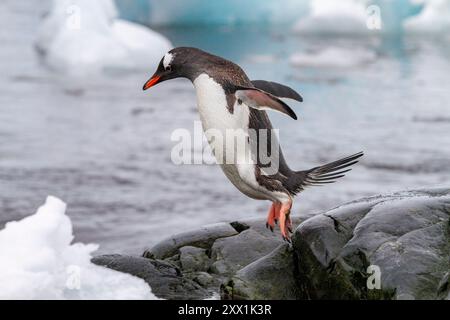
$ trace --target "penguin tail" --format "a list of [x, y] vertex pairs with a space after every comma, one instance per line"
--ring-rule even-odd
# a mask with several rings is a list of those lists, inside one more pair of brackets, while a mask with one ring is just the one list
[[357, 163], [364, 154], [363, 151], [350, 156], [328, 163], [324, 165], [315, 167], [311, 169], [303, 171], [296, 171], [288, 183], [289, 185], [289, 191], [294, 195], [302, 191], [307, 187], [312, 186], [318, 186], [326, 184], [334, 183], [336, 179], [346, 176], [344, 175], [352, 169], [349, 167]]

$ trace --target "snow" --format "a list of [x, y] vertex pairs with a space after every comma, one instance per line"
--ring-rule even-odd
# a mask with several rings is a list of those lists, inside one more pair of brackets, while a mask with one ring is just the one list
[[142, 280], [126, 274], [95, 265], [90, 262], [92, 252], [99, 247], [93, 244], [71, 243], [73, 239], [71, 219], [65, 214], [66, 204], [55, 197], [49, 196], [44, 205], [40, 207], [36, 213], [21, 220], [7, 223], [4, 229], [0, 231], [0, 299], [155, 299], [148, 285]]
[[172, 44], [163, 36], [141, 25], [119, 19], [116, 7], [113, 0], [101, 0], [97, 1], [81, 0], [54, 0], [50, 13], [45, 17], [39, 30], [36, 42], [36, 47], [44, 56], [46, 64], [53, 69], [62, 73], [77, 74], [86, 74], [97, 73], [107, 70], [126, 70], [152, 68], [168, 50], [172, 49]]
[[332, 67], [341, 68], [346, 68], [355, 67], [375, 61], [376, 57], [376, 53], [368, 48], [361, 47], [351, 48], [329, 47], [316, 52], [296, 53], [290, 57], [290, 63], [295, 66], [300, 67], [313, 67], [328, 68]]
[[310, 3], [310, 11], [309, 15], [300, 19], [294, 26], [294, 32], [301, 33], [323, 34], [328, 33], [337, 34], [346, 33], [344, 34], [366, 33], [370, 31], [366, 26], [367, 15], [366, 13], [367, 5], [366, 1], [360, 0], [342, 0], [338, 1], [334, 0], [312, 0]]
[[415, 1], [420, 4], [423, 4], [424, 7], [420, 13], [407, 19], [404, 22], [404, 27], [407, 32], [412, 33], [443, 33], [448, 31], [450, 27], [450, 0], [423, 0], [421, 1]]

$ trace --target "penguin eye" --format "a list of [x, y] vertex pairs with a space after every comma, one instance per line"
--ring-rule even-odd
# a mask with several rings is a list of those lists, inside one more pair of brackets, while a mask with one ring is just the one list
[[165, 71], [172, 71], [172, 67], [173, 66], [169, 65], [165, 68]]

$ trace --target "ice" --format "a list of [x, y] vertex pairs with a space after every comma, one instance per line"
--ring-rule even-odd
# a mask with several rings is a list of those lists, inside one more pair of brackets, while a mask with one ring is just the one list
[[404, 26], [406, 31], [412, 33], [440, 33], [447, 32], [450, 27], [450, 0], [424, 0], [420, 1], [415, 1], [424, 6], [421, 12], [417, 15], [413, 16], [409, 18], [404, 21]]
[[234, 25], [250, 23], [261, 23], [265, 24], [280, 23], [292, 23], [298, 18], [299, 14], [306, 11], [308, 5], [308, 1], [290, 0], [285, 0], [281, 3], [276, 0], [248, 0], [244, 1], [240, 0], [185, 0], [181, 1], [175, 0], [168, 0], [164, 1], [156, 0], [140, 0], [136, 1], [124, 0], [117, 0], [121, 14], [124, 18], [143, 23], [161, 25], [204, 25], [219, 24]]
[[[252, 23], [264, 25], [277, 24], [295, 24], [294, 31], [303, 34], [360, 34], [364, 35], [376, 32], [391, 33], [402, 33], [404, 25], [408, 31], [433, 32], [448, 29], [450, 15], [449, 0], [330, 0], [285, 0], [281, 5], [279, 1], [271, 0], [264, 1], [254, 0], [243, 1], [233, 0], [189, 0], [181, 1], [169, 0], [165, 1], [151, 0], [116, 0], [119, 8], [121, 17], [128, 20], [135, 21], [150, 25], [189, 25], [193, 26], [218, 24], [223, 25], [236, 25], [246, 23]], [[374, 17], [375, 9], [379, 7], [380, 29], [366, 27]]]
[[7, 223], [4, 229], [0, 231], [0, 299], [155, 299], [148, 285], [142, 280], [129, 275], [94, 265], [90, 261], [92, 252], [97, 249], [97, 245], [77, 243], [71, 244], [73, 239], [71, 219], [65, 214], [66, 204], [60, 200], [50, 196], [44, 205], [40, 207], [36, 213], [21, 220]]
[[368, 48], [360, 47], [353, 48], [329, 47], [318, 51], [293, 54], [290, 58], [290, 63], [295, 66], [300, 67], [319, 67], [328, 68], [332, 67], [345, 68], [354, 67], [375, 61], [376, 57], [376, 53]]
[[45, 18], [40, 28], [36, 42], [36, 47], [44, 55], [46, 64], [53, 69], [63, 73], [84, 74], [96, 73], [107, 70], [125, 70], [145, 68], [151, 69], [172, 46], [170, 42], [163, 36], [143, 26], [117, 18], [118, 13], [114, 2], [110, 0], [91, 1], [87, 0], [54, 0], [51, 11]]
[[358, 0], [342, 0], [338, 1], [332, 0], [312, 0], [310, 3], [310, 12], [308, 16], [300, 19], [294, 26], [294, 31], [298, 33], [312, 33], [316, 34], [331, 33], [343, 33], [347, 34], [364, 33], [369, 31], [366, 26], [367, 15], [366, 14], [367, 5], [366, 1]]

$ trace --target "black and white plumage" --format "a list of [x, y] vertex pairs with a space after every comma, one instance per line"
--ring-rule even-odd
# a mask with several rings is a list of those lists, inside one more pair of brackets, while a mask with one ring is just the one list
[[[248, 150], [259, 150], [259, 145], [264, 140], [269, 151], [274, 145], [279, 146], [270, 134], [265, 135], [268, 139], [261, 139], [260, 130], [272, 130], [272, 125], [265, 110], [274, 110], [283, 113], [297, 120], [295, 112], [280, 98], [289, 98], [302, 102], [302, 98], [296, 91], [284, 85], [262, 80], [251, 81], [239, 66], [230, 61], [195, 48], [179, 47], [168, 52], [162, 59], [155, 74], [144, 86], [145, 90], [165, 80], [181, 77], [191, 80], [196, 90], [198, 108], [204, 130], [216, 157], [226, 175], [236, 188], [251, 198], [272, 201], [266, 225], [272, 229], [279, 219], [281, 232], [284, 239], [289, 240], [289, 233], [292, 229], [291, 220], [289, 216], [294, 196], [309, 186], [328, 184], [345, 175], [363, 154], [362, 152], [309, 170], [297, 171], [290, 169], [285, 160], [280, 147], [278, 147], [278, 168], [276, 172], [267, 173], [267, 169], [261, 162], [258, 154], [253, 154], [255, 161], [250, 164], [247, 158], [243, 160], [244, 154], [237, 153], [232, 163], [225, 161], [226, 155], [234, 151], [234, 144], [229, 144], [225, 141], [215, 141], [214, 137], [208, 135], [210, 129], [221, 132], [226, 136], [225, 131], [231, 129], [240, 130], [247, 144]], [[257, 135], [250, 135], [251, 128]]]

